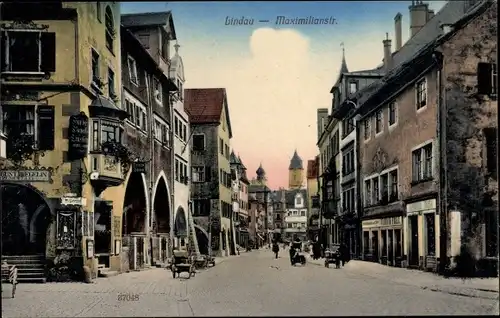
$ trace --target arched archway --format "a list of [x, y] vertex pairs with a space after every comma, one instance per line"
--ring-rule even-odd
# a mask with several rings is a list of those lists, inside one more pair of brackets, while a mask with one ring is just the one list
[[16, 184], [0, 184], [2, 211], [2, 255], [45, 255], [46, 251], [46, 242], [47, 230], [53, 219], [54, 219], [49, 206], [40, 193], [28, 186]]
[[175, 215], [174, 226], [174, 234], [176, 237], [180, 237], [184, 238], [187, 237], [188, 230], [187, 227], [187, 221], [185, 212], [183, 208], [179, 207]]
[[161, 233], [166, 234], [170, 233], [170, 199], [166, 181], [162, 175], [158, 180], [155, 192], [153, 202], [154, 216], [155, 224], [154, 231], [157, 233]]
[[128, 180], [125, 193], [122, 221], [122, 235], [124, 236], [134, 232], [144, 233], [146, 229], [145, 219], [147, 207], [146, 191], [143, 179], [141, 174], [132, 172]]
[[198, 242], [198, 246], [200, 254], [204, 255], [208, 255], [209, 248], [209, 240], [208, 233], [202, 229], [202, 228], [197, 225], [194, 225], [196, 236]]

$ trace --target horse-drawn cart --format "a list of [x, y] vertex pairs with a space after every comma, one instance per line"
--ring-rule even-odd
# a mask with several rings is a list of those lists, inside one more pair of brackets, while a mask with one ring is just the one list
[[177, 250], [173, 252], [173, 257], [172, 262], [170, 268], [174, 279], [176, 276], [180, 277], [180, 273], [185, 272], [189, 274], [189, 278], [193, 276], [194, 277], [196, 273], [194, 263], [192, 259], [189, 255], [187, 251], [179, 251]]

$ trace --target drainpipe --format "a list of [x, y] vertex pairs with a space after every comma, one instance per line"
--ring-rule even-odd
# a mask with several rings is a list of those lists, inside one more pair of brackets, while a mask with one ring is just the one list
[[149, 188], [149, 210], [147, 214], [147, 234], [146, 238], [149, 244], [149, 250], [147, 264], [152, 264], [153, 258], [153, 238], [151, 234], [153, 230], [154, 211], [154, 207], [153, 203], [154, 199], [154, 192], [153, 194], [154, 184], [154, 130], [153, 99], [152, 101], [149, 81], [150, 83], [149, 77], [145, 77], [148, 79], [146, 82], [147, 99], [149, 104], [148, 111], [149, 124], [148, 127], [149, 156], [149, 179], [150, 183]]
[[363, 203], [361, 199], [361, 187], [362, 185], [360, 176], [360, 172], [362, 167], [360, 157], [360, 126], [358, 120], [355, 119], [354, 126], [355, 124], [355, 147], [356, 165], [355, 169], [356, 185], [356, 205], [355, 209], [357, 218], [357, 225], [356, 234], [357, 246], [354, 246], [360, 248], [356, 252], [356, 257], [361, 260], [362, 250], [362, 222], [361, 220], [363, 208]]
[[447, 266], [448, 257], [447, 256], [448, 227], [447, 194], [447, 178], [446, 145], [446, 103], [443, 102], [443, 87], [442, 83], [443, 77], [442, 73], [443, 65], [443, 58], [441, 53], [436, 51], [433, 55], [433, 57], [437, 65], [437, 118], [437, 132], [439, 160], [439, 180], [438, 203], [440, 219], [440, 239], [439, 272], [443, 273]]
[[174, 198], [175, 200], [175, 153], [174, 148], [175, 140], [173, 123], [174, 121], [174, 106], [173, 101], [169, 93], [169, 105], [170, 125], [170, 129], [169, 133], [170, 137], [170, 157], [171, 161], [170, 168], [170, 176], [172, 187], [171, 186], [170, 203], [170, 227], [169, 234], [171, 251], [170, 255], [173, 255], [174, 233], [175, 205]]

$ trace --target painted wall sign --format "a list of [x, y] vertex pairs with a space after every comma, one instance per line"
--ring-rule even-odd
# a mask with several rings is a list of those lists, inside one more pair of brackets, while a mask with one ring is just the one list
[[5, 169], [7, 170], [0, 170], [0, 181], [9, 182], [52, 182], [52, 171], [49, 169], [27, 169], [11, 170]]
[[81, 113], [70, 117], [69, 125], [68, 142], [68, 156], [70, 160], [76, 160], [84, 158], [87, 154], [88, 150], [88, 146], [89, 122], [88, 118], [83, 112]]
[[379, 219], [375, 219], [377, 220], [370, 220], [362, 221], [362, 227], [365, 228], [373, 227], [377, 227], [381, 225], [381, 220]]

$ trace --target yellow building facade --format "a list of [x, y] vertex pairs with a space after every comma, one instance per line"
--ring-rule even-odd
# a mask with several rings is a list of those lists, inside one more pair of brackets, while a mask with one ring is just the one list
[[[52, 4], [48, 7], [41, 4], [4, 5], [4, 19], [1, 26], [3, 63], [1, 76], [2, 92], [2, 128], [6, 136], [7, 158], [1, 161], [0, 176], [3, 209], [8, 209], [18, 203], [25, 204], [10, 219], [2, 217], [4, 222], [10, 222], [12, 228], [24, 228], [24, 234], [4, 233], [2, 238], [7, 244], [3, 252], [11, 257], [14, 263], [16, 255], [36, 255], [41, 262], [46, 259], [56, 267], [60, 260], [67, 258], [76, 260], [80, 269], [86, 264], [96, 275], [97, 267], [94, 250], [95, 217], [93, 213], [96, 201], [101, 200], [111, 203], [111, 215], [103, 231], [107, 233], [106, 244], [110, 245], [109, 265], [118, 269], [119, 243], [115, 244], [114, 237], [119, 237], [121, 226], [113, 223], [121, 220], [126, 174], [116, 159], [106, 156], [92, 147], [92, 143], [100, 141], [101, 135], [92, 134], [93, 128], [100, 133], [99, 120], [89, 128], [92, 107], [102, 106], [103, 101], [113, 107], [115, 118], [124, 115], [120, 109], [121, 91], [120, 20], [120, 4], [116, 2], [77, 2]], [[35, 50], [38, 54], [18, 56], [22, 50]], [[86, 154], [72, 159], [78, 146]], [[94, 78], [99, 78], [102, 85], [93, 87]], [[115, 133], [119, 134], [121, 124], [117, 120]], [[22, 17], [27, 13], [33, 20]], [[45, 279], [42, 274], [34, 278]], [[29, 143], [20, 144], [19, 139]]]

